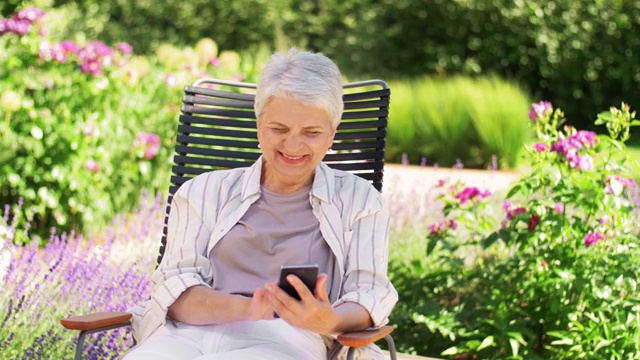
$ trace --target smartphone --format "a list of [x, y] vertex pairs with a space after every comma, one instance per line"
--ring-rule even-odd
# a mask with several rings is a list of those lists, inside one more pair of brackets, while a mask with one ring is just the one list
[[315, 291], [316, 283], [318, 275], [318, 264], [289, 264], [287, 265], [282, 265], [278, 284], [285, 292], [299, 301], [301, 298], [295, 289], [285, 278], [290, 274], [296, 275], [310, 290], [313, 294]]

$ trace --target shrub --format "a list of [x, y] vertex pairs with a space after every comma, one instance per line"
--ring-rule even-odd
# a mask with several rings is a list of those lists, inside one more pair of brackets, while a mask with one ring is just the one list
[[[638, 250], [638, 186], [628, 175], [630, 160], [623, 148], [630, 126], [639, 124], [625, 104], [600, 115], [596, 124], [605, 124], [611, 135], [605, 136], [563, 125], [564, 115], [559, 109], [553, 110], [550, 103], [535, 104], [530, 114], [538, 142], [526, 148], [533, 164], [533, 171], [517, 182], [502, 201], [494, 198], [486, 191], [458, 182], [440, 181], [443, 218], [429, 226], [425, 257], [395, 258], [391, 264], [392, 280], [403, 296], [391, 320], [399, 325], [396, 334], [400, 348], [434, 356], [450, 356], [463, 358], [504, 359], [545, 358], [549, 359], [588, 358], [630, 359], [640, 357], [640, 347], [637, 340], [640, 335], [640, 299], [637, 289], [640, 256]], [[501, 215], [490, 203], [503, 203]]]
[[6, 25], [0, 33], [0, 119], [0, 131], [4, 140], [0, 145], [0, 204], [15, 204], [23, 198], [25, 213], [33, 212], [31, 235], [40, 235], [45, 242], [50, 227], [56, 227], [60, 231], [76, 230], [83, 233], [87, 226], [102, 226], [116, 214], [134, 209], [142, 188], [154, 192], [167, 190], [181, 87], [202, 76], [211, 76], [240, 79], [244, 70], [256, 72], [232, 52], [218, 52], [215, 42], [204, 38], [193, 48], [164, 47], [165, 52], [158, 55], [159, 60], [132, 55], [129, 44], [121, 43], [110, 46], [98, 41], [80, 43], [72, 41], [55, 42], [42, 35], [48, 16], [38, 9], [27, 8], [0, 22]]
[[525, 121], [527, 107], [530, 102], [524, 92], [516, 86], [494, 77], [481, 78], [453, 77], [451, 78], [423, 78], [413, 81], [391, 82], [390, 86], [392, 90], [387, 156], [391, 162], [400, 162], [402, 153], [407, 153], [410, 163], [419, 163], [424, 156], [432, 163], [437, 163], [444, 166], [451, 166], [461, 161], [465, 167], [484, 168], [492, 165], [495, 155], [503, 168], [515, 168], [521, 159], [521, 150], [530, 133]]
[[[21, 229], [17, 221], [21, 215], [5, 206], [4, 216], [0, 223], [0, 281], [3, 285], [0, 301], [0, 357], [4, 359], [63, 359], [72, 358], [78, 332], [65, 330], [60, 324], [60, 318], [101, 311], [123, 311], [137, 303], [148, 299], [149, 278], [153, 269], [159, 243], [164, 212], [163, 200], [141, 197], [141, 207], [128, 216], [117, 216], [105, 231], [86, 238], [74, 233], [57, 233], [53, 230], [47, 245], [39, 249], [38, 239], [34, 239], [28, 246], [16, 246], [13, 241], [15, 236], [30, 237], [28, 230]], [[89, 335], [85, 344], [85, 359], [114, 359], [132, 344], [129, 328], [120, 329]]]

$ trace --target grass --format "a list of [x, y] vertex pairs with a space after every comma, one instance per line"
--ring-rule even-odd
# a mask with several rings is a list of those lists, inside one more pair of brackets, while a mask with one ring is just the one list
[[529, 122], [527, 115], [531, 102], [526, 94], [518, 86], [495, 77], [472, 78], [457, 76], [459, 77], [435, 78], [426, 77], [408, 81], [397, 81], [389, 83], [392, 90], [387, 155], [387, 160], [399, 163], [403, 153], [408, 154], [410, 163], [420, 163], [422, 158], [427, 158], [430, 163], [437, 163], [442, 166], [452, 166], [461, 161], [465, 167], [484, 168], [493, 163], [493, 156], [497, 157], [501, 168], [516, 168], [520, 159], [521, 150], [525, 141], [530, 137]]

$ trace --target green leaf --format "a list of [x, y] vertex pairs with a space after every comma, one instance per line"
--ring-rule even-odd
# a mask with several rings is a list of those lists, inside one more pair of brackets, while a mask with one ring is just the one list
[[516, 185], [512, 187], [509, 191], [506, 196], [507, 199], [512, 197], [517, 194], [521, 191], [521, 184], [516, 184]]
[[487, 336], [477, 348], [478, 351], [486, 348], [491, 346], [495, 346], [494, 336]]
[[443, 355], [447, 355], [445, 356], [451, 355], [455, 355], [459, 353], [459, 351], [458, 347], [454, 346], [445, 350], [440, 354]]
[[439, 241], [440, 240], [436, 237], [429, 237], [426, 252], [427, 255], [431, 254], [437, 245]]

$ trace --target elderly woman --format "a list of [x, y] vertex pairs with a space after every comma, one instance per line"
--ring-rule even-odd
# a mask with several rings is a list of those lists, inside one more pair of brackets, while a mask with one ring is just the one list
[[[134, 333], [140, 344], [126, 355], [124, 359], [320, 359], [335, 358], [340, 351], [333, 339], [336, 334], [384, 325], [397, 299], [397, 293], [387, 278], [388, 229], [389, 217], [379, 193], [366, 181], [354, 175], [329, 168], [321, 161], [331, 146], [343, 111], [341, 75], [336, 65], [322, 54], [292, 50], [285, 54], [275, 53], [261, 73], [256, 96], [257, 134], [262, 155], [251, 167], [205, 173], [183, 184], [174, 196], [168, 224], [167, 247], [162, 261], [153, 276], [151, 299], [140, 308], [134, 319]], [[320, 271], [314, 291], [309, 290], [295, 275], [287, 278], [301, 296], [299, 302], [276, 285], [282, 264], [318, 263]], [[378, 358], [381, 352], [367, 352], [369, 358]]]

